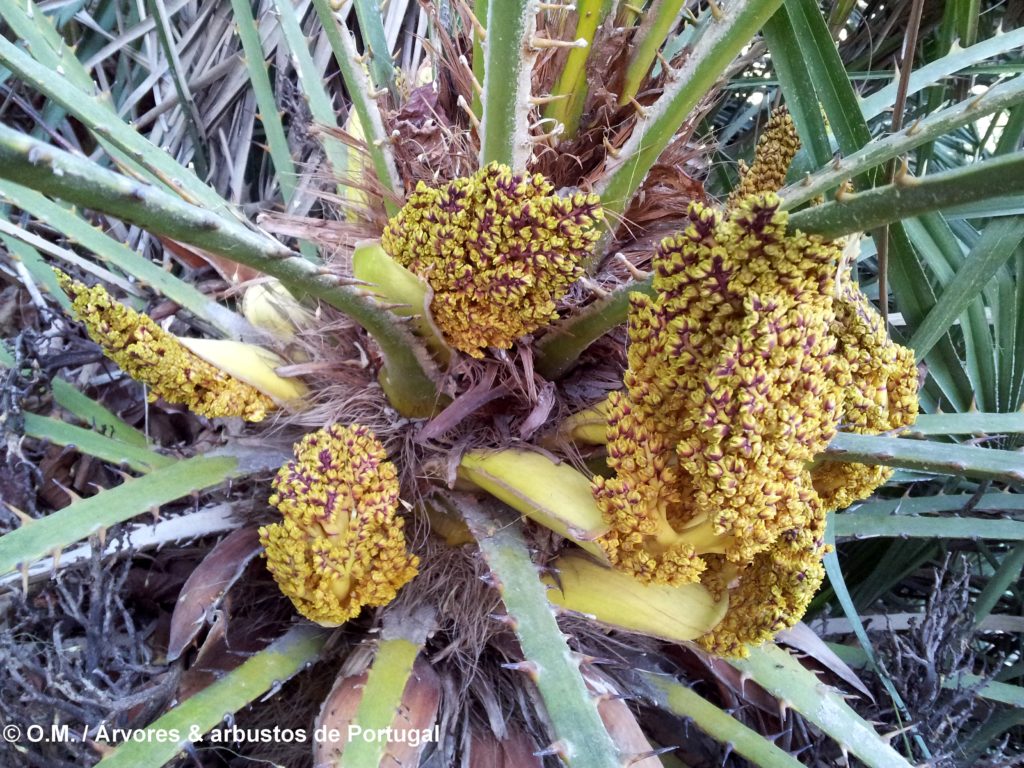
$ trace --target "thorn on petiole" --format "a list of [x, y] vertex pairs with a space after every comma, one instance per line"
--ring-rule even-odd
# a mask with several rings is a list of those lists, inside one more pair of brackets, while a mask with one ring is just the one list
[[533, 37], [530, 42], [531, 47], [538, 50], [553, 48], [588, 48], [589, 42], [584, 38], [579, 38], [573, 41], [567, 41], [549, 38]]

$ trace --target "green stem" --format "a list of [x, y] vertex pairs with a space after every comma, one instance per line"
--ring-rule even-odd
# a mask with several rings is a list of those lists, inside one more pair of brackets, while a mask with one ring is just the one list
[[[478, 30], [474, 27], [473, 34], [473, 51], [472, 68], [474, 77], [478, 83], [482, 83], [484, 79], [485, 65], [485, 44]], [[488, 16], [489, 0], [475, 0], [473, 4], [473, 10], [478, 22], [486, 30], [488, 23]], [[478, 118], [482, 115], [482, 102], [480, 93], [474, 88], [472, 111]]]
[[902, 155], [910, 150], [934, 140], [956, 129], [974, 122], [985, 115], [1004, 110], [1024, 101], [1024, 77], [1017, 77], [1010, 81], [998, 84], [982, 95], [954, 105], [924, 118], [901, 131], [872, 141], [859, 151], [838, 159], [818, 172], [781, 190], [778, 194], [784, 199], [783, 208], [791, 210], [803, 204], [876, 166]]
[[573, 38], [587, 40], [587, 47], [570, 49], [564, 65], [551, 91], [551, 96], [558, 98], [545, 106], [544, 117], [561, 123], [564, 128], [562, 136], [563, 140], [571, 139], [576, 136], [588, 93], [588, 87], [586, 81], [586, 66], [597, 29], [607, 16], [613, 4], [612, 0], [578, 0], [576, 4], [577, 24]]
[[[390, 612], [385, 616], [382, 636], [364, 686], [357, 710], [351, 724], [362, 728], [362, 733], [375, 733], [392, 726], [402, 729], [404, 721], [398, 719], [405, 691], [412, 678], [414, 666], [428, 636], [435, 626], [432, 612], [428, 609], [421, 613]], [[353, 739], [347, 744], [337, 763], [338, 768], [377, 768], [385, 756], [388, 740]]]
[[0, 537], [0, 575], [5, 575], [46, 555], [103, 530], [191, 493], [218, 485], [231, 477], [237, 477], [241, 472], [238, 459], [232, 456], [203, 456], [176, 462], [136, 479], [126, 480], [123, 484], [85, 499], [76, 500], [70, 505], [45, 517], [23, 523], [21, 527]]
[[538, 53], [530, 43], [536, 29], [537, 0], [496, 0], [489, 4], [486, 40], [484, 46], [485, 66], [483, 86], [483, 106], [481, 124], [481, 166], [495, 161], [510, 166], [515, 171], [523, 171], [532, 152], [528, 122], [532, 107], [530, 100], [533, 63]]
[[[188, 200], [226, 217], [241, 218], [217, 193], [162, 149], [156, 146], [123, 121], [110, 104], [109, 95], [96, 93], [97, 88], [78, 60], [65, 48], [59, 56], [45, 45], [33, 46], [33, 53], [41, 58], [39, 62], [0, 35], [0, 63], [12, 70], [22, 81], [65, 109], [83, 123], [111, 153], [116, 160]], [[0, 10], [5, 21], [16, 22], [26, 14], [13, 0], [0, 0]], [[43, 16], [42, 11], [35, 7], [34, 14]], [[32, 27], [33, 22], [26, 22], [25, 26]]]
[[612, 740], [605, 728], [579, 669], [579, 660], [572, 654], [551, 610], [517, 518], [494, 502], [483, 504], [466, 495], [459, 500], [459, 506], [497, 583], [497, 587], [525, 657], [522, 671], [529, 675], [540, 693], [555, 737], [560, 743], [560, 756], [568, 766], [583, 768], [621, 768], [622, 763]]
[[909, 763], [901, 756], [864, 720], [851, 709], [839, 695], [822, 684], [815, 674], [803, 666], [787, 652], [770, 643], [758, 648], [752, 648], [748, 658], [729, 662], [741, 672], [767, 690], [771, 695], [784, 702], [826, 733], [870, 768], [910, 768]]
[[253, 340], [261, 335], [242, 316], [229, 310], [188, 284], [137, 253], [127, 245], [115, 240], [71, 210], [24, 186], [7, 182], [0, 184], [0, 195], [24, 211], [59, 231], [70, 241], [90, 251], [102, 262], [114, 266], [154, 289], [222, 332], [227, 338]]
[[411, 329], [441, 365], [447, 367], [454, 352], [448, 345], [430, 316], [430, 288], [427, 282], [401, 265], [386, 253], [377, 241], [363, 241], [352, 252], [351, 265], [353, 277], [365, 284], [365, 289], [391, 310], [396, 316], [409, 319]]
[[822, 456], [824, 460], [889, 466], [939, 474], [956, 475], [1014, 483], [1024, 481], [1024, 454], [1014, 451], [1000, 450], [953, 444], [841, 432], [835, 436]]
[[794, 213], [789, 218], [790, 228], [832, 239], [857, 232], [863, 232], [929, 212], [991, 197], [994, 188], [1007, 193], [1024, 192], [1024, 153], [1014, 153], [917, 179], [908, 175], [892, 184], [855, 193], [844, 193], [840, 199]]
[[690, 718], [699, 729], [721, 743], [730, 745], [735, 752], [761, 768], [802, 768], [802, 764], [767, 738], [739, 721], [686, 686], [671, 678], [644, 671], [637, 673], [647, 694], [659, 708], [685, 718]]
[[[161, 766], [170, 762], [190, 744], [224, 721], [225, 717], [243, 709], [267, 692], [275, 692], [283, 683], [317, 661], [329, 635], [319, 627], [304, 623], [294, 627], [263, 650], [251, 655], [244, 663], [207, 687], [180, 703], [148, 726], [145, 730], [154, 734], [154, 738], [127, 741], [98, 763], [103, 768], [137, 768], [141, 766]], [[176, 734], [178, 738], [157, 738], [157, 731]]]
[[656, 0], [644, 11], [644, 17], [633, 38], [633, 48], [624, 77], [622, 92], [619, 96], [619, 105], [625, 105], [636, 96], [642, 83], [650, 70], [658, 51], [664, 43], [669, 32], [675, 25], [684, 4], [684, 0]]
[[782, 0], [734, 0], [716, 14], [706, 14], [701, 23], [706, 26], [682, 68], [667, 72], [664, 94], [639, 117], [629, 139], [615, 158], [608, 157], [602, 177], [604, 181], [598, 189], [604, 207], [613, 213], [622, 213], [654, 164], [701, 99], [705, 97], [728, 66], [781, 4]]
[[101, 432], [112, 438], [131, 445], [143, 447], [148, 446], [148, 440], [145, 434], [126, 423], [99, 403], [83, 394], [70, 383], [59, 378], [54, 378], [51, 382], [54, 399], [60, 406], [87, 424], [93, 429]]
[[233, 15], [245, 56], [246, 67], [259, 110], [259, 118], [265, 133], [270, 155], [285, 204], [291, 204], [297, 188], [297, 174], [269, 76], [265, 53], [261, 45], [259, 33], [253, 17], [251, 0], [231, 0]]
[[383, 15], [378, 0], [354, 0], [354, 5], [361, 35], [364, 43], [364, 49], [369, 59], [368, 66], [374, 84], [378, 89], [385, 88], [391, 95], [392, 99], [397, 106], [398, 94], [396, 83], [395, 70], [386, 38], [383, 23]]
[[1014, 510], [1024, 510], [1024, 494], [1012, 493], [1005, 491], [996, 491], [978, 495], [974, 493], [960, 493], [921, 497], [903, 497], [892, 499], [869, 501], [853, 507], [851, 512], [843, 514], [860, 514], [875, 516], [894, 514], [910, 516], [943, 512], [958, 512], [968, 509], [978, 512], [1005, 513]]
[[393, 315], [350, 286], [340, 286], [301, 256], [260, 231], [189, 204], [161, 190], [98, 167], [93, 163], [0, 125], [0, 176], [72, 203], [107, 213], [151, 231], [195, 246], [255, 268], [282, 281], [291, 291], [316, 297], [347, 314], [368, 331], [380, 347], [385, 366], [383, 383], [393, 405], [405, 415], [426, 416], [433, 411], [437, 396], [433, 365], [427, 353]]
[[627, 321], [630, 293], [638, 292], [653, 296], [652, 278], [643, 281], [626, 284], [616, 289], [607, 296], [596, 301], [579, 312], [555, 324], [536, 346], [535, 359], [536, 370], [547, 379], [554, 380], [566, 374], [576, 363], [580, 355], [594, 342], [612, 329]]
[[[918, 92], [924, 88], [968, 67], [1020, 49], [1024, 44], [1024, 27], [1003, 32], [967, 48], [957, 48], [945, 56], [918, 68], [910, 75], [908, 96]], [[860, 110], [867, 121], [876, 117], [892, 107], [895, 101], [898, 85], [898, 76], [891, 84], [882, 88], [864, 99], [860, 103]]]
[[31, 413], [24, 413], [24, 426], [25, 434], [57, 445], [73, 447], [82, 453], [99, 458], [116, 465], [123, 464], [134, 471], [146, 473], [174, 464], [176, 460], [170, 457], [159, 454], [146, 448], [133, 445], [108, 437], [93, 430], [78, 427], [56, 419]]
[[851, 513], [834, 515], [835, 536], [859, 539], [878, 537], [901, 538], [940, 538], [973, 540], [1024, 541], [1024, 522], [1013, 520], [995, 520], [966, 517], [931, 517], [900, 515], [880, 515]]
[[[314, 120], [322, 126], [337, 129], [336, 113], [332, 99], [324, 88], [324, 74], [316, 65], [309, 50], [308, 41], [302, 29], [292, 0], [273, 0], [277, 12], [281, 30], [290, 53], [303, 95]], [[347, 172], [349, 160], [348, 147], [335, 136], [328, 133], [321, 133], [320, 141], [339, 187]]]
[[358, 63], [354, 40], [350, 32], [337, 18], [328, 0], [313, 0], [313, 4], [342, 74], [351, 101], [363, 131], [367, 148], [379, 182], [391, 194], [383, 200], [388, 217], [394, 216], [399, 211], [399, 202], [404, 199], [403, 186], [396, 167], [389, 137], [386, 135], [379, 107], [371, 94], [374, 89], [363, 67]]
[[909, 429], [908, 435], [1000, 435], [1024, 432], [1024, 412], [1019, 411], [1014, 413], [990, 413], [978, 412], [931, 414], [920, 414], [915, 422]]

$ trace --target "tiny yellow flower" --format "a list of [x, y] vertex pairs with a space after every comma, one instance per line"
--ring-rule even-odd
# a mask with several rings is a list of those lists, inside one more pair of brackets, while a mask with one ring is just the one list
[[603, 219], [598, 196], [578, 192], [564, 197], [555, 194], [552, 185], [541, 175], [515, 175], [508, 167], [493, 162], [473, 175], [432, 188], [421, 182], [402, 210], [388, 223], [380, 243], [389, 256], [427, 281], [434, 292], [430, 308], [434, 321], [451, 345], [479, 359], [485, 347], [509, 348], [518, 338], [556, 319], [556, 302], [582, 274], [581, 264], [591, 252], [599, 235], [596, 225]]
[[295, 459], [283, 466], [274, 481], [270, 502], [283, 514], [283, 521], [259, 529], [270, 572], [300, 613], [323, 626], [337, 626], [356, 616], [364, 606], [384, 606], [394, 599], [399, 589], [417, 574], [418, 558], [407, 551], [403, 529], [404, 521], [396, 515], [399, 499], [399, 486], [395, 466], [387, 460], [384, 448], [367, 427], [334, 425], [307, 435], [295, 446]]

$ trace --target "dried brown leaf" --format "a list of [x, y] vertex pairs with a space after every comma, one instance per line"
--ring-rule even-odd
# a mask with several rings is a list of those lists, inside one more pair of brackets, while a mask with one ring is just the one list
[[793, 648], [811, 657], [824, 667], [851, 685], [874, 703], [874, 698], [870, 691], [854, 670], [849, 667], [820, 637], [803, 622], [799, 622], [794, 626], [777, 634], [777, 641]]
[[471, 741], [469, 758], [465, 764], [470, 768], [542, 768], [544, 764], [541, 758], [534, 755], [540, 749], [525, 731], [512, 729], [504, 739], [499, 739], [491, 732], [474, 731]]
[[273, 641], [273, 636], [263, 636], [267, 628], [259, 619], [249, 619], [243, 627], [237, 617], [230, 622], [232, 635], [228, 635], [229, 623], [227, 610], [217, 611], [214, 622], [204, 641], [194, 662], [182, 676], [176, 698], [180, 702], [203, 690], [243, 663], [251, 655], [263, 649]]
[[221, 256], [210, 253], [202, 249], [160, 236], [159, 239], [165, 248], [182, 264], [193, 269], [198, 269], [207, 265], [211, 266], [230, 284], [235, 285], [249, 281], [261, 276], [263, 273], [251, 267], [244, 265]]
[[214, 612], [227, 592], [243, 573], [248, 564], [260, 551], [259, 537], [256, 528], [243, 528], [234, 531], [217, 544], [203, 560], [188, 578], [181, 591], [172, 616], [167, 655], [168, 661], [176, 660], [203, 628], [212, 619]]
[[620, 755], [624, 757], [632, 768], [661, 768], [662, 763], [653, 753], [653, 748], [629, 707], [619, 696], [620, 691], [612, 680], [593, 668], [587, 668], [583, 670], [587, 686], [598, 698], [598, 712]]
[[[368, 676], [367, 672], [339, 676], [331, 692], [323, 704], [316, 722], [317, 731], [326, 734], [333, 732], [338, 738], [314, 743], [314, 768], [326, 768], [337, 763], [346, 746], [349, 726], [355, 719]], [[441, 681], [428, 662], [420, 656], [416, 661], [402, 697], [401, 703], [390, 726], [400, 734], [432, 728], [436, 722], [441, 694]], [[423, 741], [414, 747], [410, 738], [389, 741], [380, 764], [382, 768], [399, 768], [418, 765], [420, 754], [429, 742]]]

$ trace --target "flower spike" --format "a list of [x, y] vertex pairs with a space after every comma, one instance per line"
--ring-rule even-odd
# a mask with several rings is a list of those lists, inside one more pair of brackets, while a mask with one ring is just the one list
[[690, 225], [679, 235], [662, 242], [655, 259], [654, 298], [634, 295], [631, 309], [629, 362], [625, 391], [609, 398], [608, 452], [615, 478], [594, 479], [594, 494], [612, 530], [601, 540], [610, 559], [642, 580], [676, 585], [698, 579], [707, 566], [704, 555], [724, 554], [731, 563], [747, 563], [788, 532], [807, 528], [818, 511], [803, 500], [813, 489], [806, 467], [826, 446], [840, 424], [842, 393], [850, 378], [845, 359], [835, 356], [836, 342], [831, 336], [833, 283], [838, 248], [787, 230], [775, 195], [755, 195], [724, 216], [697, 204], [690, 209]]
[[556, 318], [555, 303], [582, 274], [581, 264], [591, 252], [599, 235], [596, 225], [603, 219], [598, 196], [579, 192], [563, 197], [555, 194], [552, 186], [541, 174], [522, 176], [495, 162], [469, 177], [456, 179], [434, 189], [421, 182], [402, 210], [388, 223], [380, 243], [389, 256], [429, 282], [434, 294], [430, 307], [434, 320], [451, 345], [479, 359], [485, 347], [509, 348], [515, 340]]
[[[825, 552], [825, 547], [806, 547], [783, 542], [770, 550], [757, 555], [746, 568], [738, 569], [719, 560], [711, 565], [703, 583], [715, 595], [729, 595], [729, 608], [721, 622], [697, 641], [706, 649], [718, 655], [734, 657], [746, 656], [746, 645], [757, 645], [770, 640], [779, 632], [794, 625], [804, 613], [825, 577], [821, 560]], [[725, 589], [729, 579], [736, 584], [732, 589]]]
[[605, 405], [577, 423], [581, 428], [603, 412], [607, 417], [608, 464], [616, 475], [592, 480], [592, 493], [610, 529], [596, 540], [613, 566], [644, 583], [677, 586], [698, 582], [730, 602], [725, 619], [701, 641], [710, 651], [741, 656], [747, 643], [760, 643], [799, 619], [822, 579], [825, 513], [869, 494], [888, 477], [888, 470], [856, 465], [814, 465], [839, 428], [873, 433], [911, 424], [917, 412], [917, 377], [912, 353], [890, 341], [881, 320], [853, 282], [835, 286], [842, 245], [789, 231], [776, 194], [747, 195], [722, 214], [698, 204], [691, 206], [687, 229], [661, 243], [654, 260], [654, 298], [639, 293], [631, 297], [628, 361], [624, 390], [609, 397]]
[[183, 404], [195, 413], [209, 418], [239, 416], [249, 421], [262, 421], [267, 413], [277, 407], [273, 399], [258, 389], [208, 362], [192, 351], [173, 335], [163, 330], [150, 318], [115, 301], [101, 285], [89, 287], [57, 270], [58, 282], [71, 298], [73, 311], [85, 325], [90, 337], [102, 347], [105, 354], [134, 379], [148, 385], [150, 402], [162, 396], [168, 403]]
[[790, 165], [800, 146], [800, 142], [796, 127], [787, 109], [783, 107], [775, 110], [765, 126], [757, 145], [753, 163], [748, 167], [741, 161], [741, 180], [730, 196], [728, 205], [733, 206], [753, 194], [778, 191], [784, 184]]
[[[848, 364], [853, 385], [845, 393], [844, 430], [860, 434], [876, 434], [913, 425], [918, 411], [918, 377], [913, 351], [893, 342], [886, 332], [884, 321], [855, 283], [847, 281], [835, 301], [836, 319], [831, 330], [838, 340], [837, 352]], [[829, 510], [842, 509], [867, 496], [892, 476], [892, 468], [852, 463], [824, 462], [812, 471], [813, 483]]]
[[384, 448], [367, 427], [356, 425], [349, 427], [334, 425], [305, 436], [295, 447], [295, 459], [283, 466], [274, 481], [270, 503], [278, 508], [285, 520], [260, 529], [261, 544], [265, 547], [268, 567], [281, 589], [302, 615], [324, 626], [337, 626], [356, 616], [364, 606], [380, 607], [392, 601], [400, 588], [417, 574], [418, 558], [407, 551], [403, 530], [404, 522], [396, 513], [399, 501], [399, 487], [395, 466], [387, 460]]

